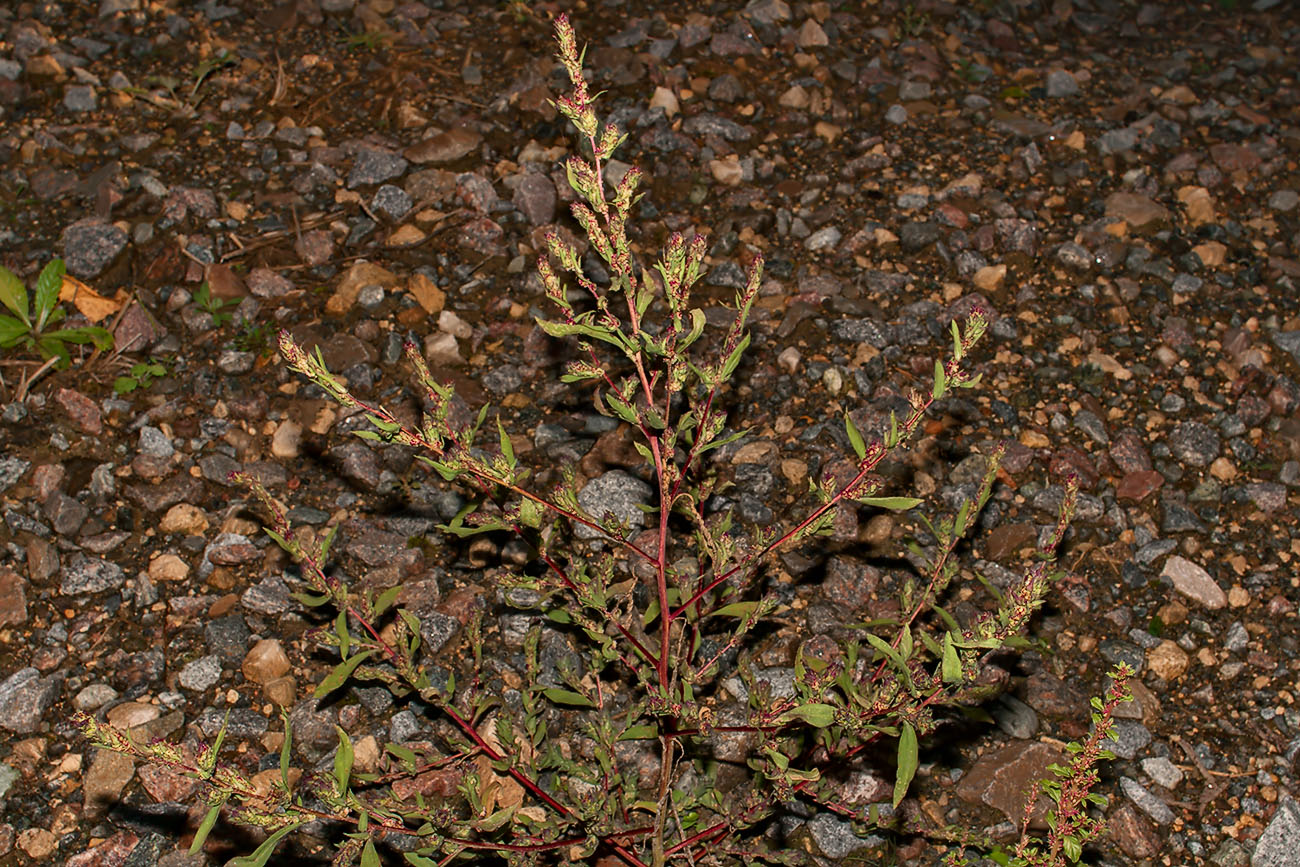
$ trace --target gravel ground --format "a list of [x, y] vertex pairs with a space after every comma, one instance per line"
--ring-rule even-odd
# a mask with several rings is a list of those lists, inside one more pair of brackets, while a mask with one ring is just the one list
[[[0, 366], [0, 864], [206, 865], [250, 848], [238, 831], [185, 856], [197, 819], [191, 782], [88, 748], [69, 721], [78, 709], [153, 736], [209, 740], [231, 709], [228, 749], [248, 771], [274, 767], [285, 707], [303, 763], [328, 760], [339, 723], [373, 766], [383, 743], [428, 738], [429, 721], [367, 690], [322, 709], [309, 696], [330, 665], [303, 637], [310, 617], [289, 595], [299, 579], [226, 480], [235, 469], [256, 474], [304, 526], [337, 525], [340, 568], [375, 588], [405, 582], [404, 604], [421, 614], [435, 661], [454, 666], [471, 612], [482, 605], [502, 661], [518, 654], [520, 627], [485, 583], [525, 553], [500, 545], [409, 544], [461, 506], [400, 448], [374, 449], [350, 435], [363, 422], [281, 368], [273, 351], [276, 328], [316, 345], [362, 396], [415, 406], [400, 344], [410, 336], [471, 407], [501, 406], [525, 461], [577, 466], [589, 503], [636, 517], [646, 491], [626, 434], [555, 385], [559, 356], [531, 320], [545, 305], [531, 262], [549, 225], [573, 233], [561, 161], [573, 141], [548, 101], [564, 87], [551, 50], [549, 15], [571, 10], [606, 112], [630, 134], [618, 157], [646, 171], [649, 195], [638, 208], [639, 244], [647, 256], [673, 230], [708, 234], [710, 303], [728, 301], [759, 250], [769, 263], [732, 417], [754, 433], [718, 457], [746, 522], [783, 524], [808, 480], [848, 454], [841, 414], [876, 432], [909, 386], [924, 385], [949, 321], [979, 303], [995, 320], [977, 361], [985, 385], [943, 403], [904, 475], [934, 506], [969, 493], [994, 442], [1009, 441], [1008, 458], [968, 562], [998, 584], [1053, 522], [1067, 474], [1081, 480], [1081, 512], [1065, 546], [1068, 571], [1034, 629], [1040, 646], [1009, 665], [991, 725], [924, 764], [914, 803], [929, 819], [1007, 835], [1020, 812], [1014, 796], [1087, 727], [1087, 701], [1120, 659], [1141, 671], [1105, 781], [1110, 829], [1096, 853], [1104, 864], [1300, 865], [1300, 748], [1297, 487], [1300, 482], [1300, 16], [1288, 1], [1135, 4], [1118, 0], [678, 3], [491, 4], [334, 0], [174, 3], [106, 0], [7, 4], [0, 8], [0, 262], [29, 281], [56, 255], [86, 285], [77, 309], [114, 329], [117, 348], [43, 374], [16, 400], [39, 363], [8, 352]], [[903, 520], [845, 514], [822, 565], [788, 556], [790, 600], [805, 619], [779, 630], [759, 654], [777, 680], [797, 641], [882, 612], [893, 575], [870, 564], [906, 531]], [[821, 815], [796, 838], [829, 863], [863, 846], [843, 821]], [[935, 851], [921, 840], [889, 854], [901, 863], [935, 863]]]

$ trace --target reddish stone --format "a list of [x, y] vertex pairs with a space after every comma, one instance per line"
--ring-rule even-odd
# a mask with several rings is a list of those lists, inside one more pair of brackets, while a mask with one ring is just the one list
[[1229, 143], [1222, 143], [1210, 146], [1210, 156], [1220, 169], [1226, 172], [1243, 171], [1249, 171], [1258, 167], [1261, 162], [1260, 158], [1249, 146]]
[[1116, 436], [1109, 450], [1110, 457], [1120, 469], [1127, 473], [1150, 470], [1152, 466], [1150, 457], [1143, 439], [1137, 431], [1127, 428]]
[[24, 587], [25, 581], [18, 573], [6, 568], [0, 568], [0, 626], [13, 625], [19, 625], [25, 623], [28, 617]]
[[123, 830], [96, 846], [71, 857], [65, 863], [67, 867], [116, 867], [125, 863], [140, 839], [135, 833]]
[[[1050, 764], [1061, 761], [1061, 752], [1057, 747], [1044, 743], [1013, 743], [982, 755], [959, 782], [956, 789], [958, 796], [967, 802], [989, 806], [1001, 812], [1009, 821], [1019, 824], [1023, 817], [1026, 796], [1032, 784], [1048, 775], [1047, 769]], [[1035, 805], [1034, 813], [1035, 819], [1041, 819], [1047, 808], [1047, 799], [1040, 797], [1040, 802]]]
[[61, 387], [54, 395], [54, 399], [68, 416], [74, 426], [84, 433], [94, 435], [100, 434], [103, 428], [102, 417], [99, 407], [88, 397], [77, 391]]
[[1150, 820], [1139, 812], [1135, 806], [1128, 802], [1122, 802], [1107, 819], [1107, 831], [1118, 847], [1130, 857], [1136, 859], [1151, 858], [1160, 851], [1161, 840]]
[[1151, 470], [1144, 470], [1127, 473], [1120, 482], [1116, 489], [1116, 499], [1139, 502], [1159, 489], [1163, 485], [1164, 479], [1159, 472]]
[[1059, 449], [1053, 456], [1049, 468], [1052, 475], [1063, 479], [1070, 475], [1076, 476], [1081, 488], [1086, 491], [1094, 488], [1099, 480], [1099, 476], [1090, 456], [1076, 449], [1070, 448]]

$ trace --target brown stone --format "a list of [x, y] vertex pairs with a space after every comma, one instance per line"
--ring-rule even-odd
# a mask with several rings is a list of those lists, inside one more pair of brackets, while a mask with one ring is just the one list
[[1031, 523], [1002, 524], [988, 533], [985, 552], [988, 559], [997, 562], [1004, 562], [1025, 548], [1034, 548], [1037, 537], [1037, 528]]
[[[1018, 824], [1023, 819], [1026, 796], [1032, 784], [1048, 775], [1047, 769], [1050, 764], [1061, 761], [1062, 755], [1058, 748], [1049, 744], [1036, 743], [1013, 743], [987, 753], [980, 757], [957, 785], [957, 795], [969, 803], [986, 805], [999, 811], [1010, 821]], [[1035, 820], [1040, 819], [1048, 806], [1044, 797], [1034, 808]]]
[[453, 162], [469, 154], [478, 147], [483, 137], [476, 131], [462, 127], [456, 127], [445, 132], [439, 133], [406, 149], [403, 155], [410, 161], [417, 164], [440, 164]]
[[287, 673], [290, 667], [290, 662], [280, 642], [275, 639], [263, 639], [248, 651], [242, 665], [243, 675], [250, 681], [265, 685]]
[[1134, 502], [1139, 502], [1160, 489], [1165, 479], [1159, 472], [1152, 470], [1139, 470], [1125, 475], [1116, 487], [1116, 499]]
[[1148, 197], [1136, 193], [1116, 192], [1107, 197], [1105, 205], [1107, 216], [1122, 219], [1133, 228], [1137, 229], [1162, 223], [1168, 222], [1170, 215], [1166, 209]]
[[65, 388], [59, 388], [54, 395], [54, 399], [67, 415], [74, 426], [83, 433], [97, 435], [102, 432], [102, 415], [97, 404], [81, 392]]
[[1165, 639], [1157, 646], [1148, 651], [1146, 660], [1148, 668], [1159, 677], [1166, 681], [1173, 681], [1185, 673], [1189, 664], [1189, 658], [1186, 652], [1174, 642]]
[[1123, 801], [1113, 810], [1107, 820], [1107, 832], [1116, 845], [1130, 857], [1136, 859], [1150, 858], [1160, 851], [1161, 840], [1152, 822], [1131, 803]]
[[105, 814], [107, 810], [119, 797], [133, 775], [135, 768], [134, 760], [128, 756], [108, 750], [97, 750], [83, 779], [84, 804], [84, 816], [89, 819], [97, 819]]
[[24, 586], [26, 581], [16, 572], [6, 568], [0, 568], [0, 626], [13, 625], [19, 625], [25, 623], [28, 616]]

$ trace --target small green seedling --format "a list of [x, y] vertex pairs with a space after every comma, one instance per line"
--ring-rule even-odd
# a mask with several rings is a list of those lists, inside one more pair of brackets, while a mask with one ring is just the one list
[[211, 315], [215, 326], [220, 329], [232, 319], [232, 313], [224, 311], [225, 307], [232, 306], [238, 302], [231, 300], [212, 297], [209, 283], [205, 280], [193, 294], [193, 300], [196, 305]]
[[14, 316], [0, 315], [0, 349], [20, 348], [37, 351], [45, 360], [55, 360], [59, 368], [66, 368], [71, 360], [67, 344], [92, 344], [103, 351], [113, 345], [112, 335], [104, 328], [92, 326], [49, 330], [65, 318], [67, 312], [57, 304], [65, 270], [64, 261], [55, 258], [44, 268], [38, 278], [34, 296], [30, 299], [21, 278], [0, 265], [0, 301]]
[[166, 375], [168, 371], [165, 362], [152, 358], [147, 361], [134, 364], [128, 374], [120, 376], [115, 379], [113, 388], [116, 394], [121, 395], [128, 394], [142, 388], [148, 388], [153, 381]]

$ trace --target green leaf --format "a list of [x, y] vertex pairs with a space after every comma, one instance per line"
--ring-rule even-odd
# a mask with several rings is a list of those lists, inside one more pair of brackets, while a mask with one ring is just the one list
[[226, 867], [265, 867], [281, 840], [299, 826], [298, 821], [279, 829], [272, 834], [250, 855], [235, 858], [228, 861]]
[[641, 420], [635, 409], [625, 402], [612, 392], [605, 392], [605, 401], [618, 417], [631, 424], [636, 426], [640, 426]]
[[951, 633], [945, 633], [943, 638], [942, 661], [941, 668], [942, 678], [945, 683], [960, 683], [964, 678], [960, 657], [954, 644]]
[[24, 330], [30, 329], [30, 320], [28, 316], [28, 298], [26, 288], [22, 282], [15, 274], [4, 267], [0, 265], [0, 302], [20, 319], [25, 326]]
[[30, 326], [12, 317], [0, 315], [0, 347], [8, 348], [15, 345], [30, 333]]
[[341, 609], [335, 619], [335, 632], [338, 638], [339, 644], [338, 643], [340, 657], [346, 659], [350, 650], [351, 638], [348, 628], [348, 613], [346, 609]]
[[198, 828], [188, 854], [194, 855], [200, 852], [206, 840], [217, 821], [226, 799], [222, 798], [221, 802], [210, 806]]
[[760, 604], [759, 600], [732, 603], [710, 613], [710, 616], [748, 617]]
[[119, 376], [114, 381], [113, 388], [115, 393], [119, 395], [124, 395], [132, 392], [140, 386], [140, 382], [135, 378], [128, 376]]
[[282, 784], [286, 793], [290, 791], [289, 771], [290, 767], [292, 732], [292, 727], [289, 723], [287, 712], [282, 712], [282, 721], [284, 725], [283, 740], [279, 760]]
[[595, 707], [595, 703], [582, 694], [573, 691], [560, 688], [548, 688], [541, 691], [549, 700], [557, 704], [584, 707]]
[[322, 567], [327, 561], [330, 549], [339, 529], [339, 525], [336, 524], [328, 529], [321, 544], [319, 557]]
[[859, 460], [865, 459], [866, 451], [866, 446], [864, 440], [847, 411], [844, 416], [846, 432], [853, 448]]
[[501, 453], [509, 465], [513, 468], [516, 463], [515, 453], [510, 438], [505, 429], [499, 417], [498, 420], [499, 441]]
[[899, 738], [896, 781], [893, 796], [893, 805], [896, 809], [903, 799], [912, 780], [918, 765], [918, 749], [917, 736], [912, 724], [905, 721]]
[[895, 496], [893, 497], [865, 497], [857, 499], [860, 504], [898, 511], [912, 509], [924, 501], [917, 498]]
[[937, 400], [943, 397], [947, 389], [947, 380], [944, 367], [940, 360], [935, 359], [935, 378], [933, 390], [933, 398]]
[[354, 761], [354, 749], [348, 736], [341, 726], [335, 725], [339, 740], [339, 746], [334, 759], [333, 772], [340, 794], [347, 794], [348, 786]]
[[903, 663], [902, 659], [896, 650], [887, 642], [875, 634], [867, 633], [866, 638], [869, 643], [889, 659], [897, 667], [903, 668]]
[[659, 734], [658, 728], [653, 725], [636, 725], [628, 727], [619, 737], [618, 740], [637, 740], [656, 739]]
[[707, 320], [703, 310], [698, 308], [694, 308], [690, 311], [692, 323], [690, 331], [680, 345], [683, 349], [691, 345], [697, 340], [704, 330]]
[[398, 584], [383, 591], [377, 598], [372, 608], [376, 617], [383, 614], [396, 600], [402, 589], [402, 585]]
[[812, 726], [819, 728], [826, 728], [833, 723], [836, 709], [833, 705], [822, 703], [810, 703], [789, 710], [779, 716], [775, 722], [781, 724], [800, 719]]
[[314, 698], [320, 698], [341, 687], [353, 673], [358, 666], [373, 654], [374, 650], [365, 650], [339, 664], [318, 684], [314, 694]]
[[63, 260], [59, 259], [54, 259], [45, 266], [38, 278], [35, 295], [35, 304], [36, 330], [41, 330], [45, 325], [58, 300], [58, 295], [62, 284], [65, 267]]
[[381, 867], [381, 862], [374, 844], [373, 839], [367, 839], [363, 848], [360, 861], [361, 867]]
[[739, 364], [742, 357], [750, 342], [750, 334], [745, 334], [725, 362], [720, 373], [721, 380], [729, 380], [734, 373]]
[[1073, 863], [1077, 863], [1080, 859], [1082, 854], [1082, 848], [1079, 839], [1073, 835], [1067, 835], [1062, 838], [1062, 849], [1063, 853], [1068, 860]]

